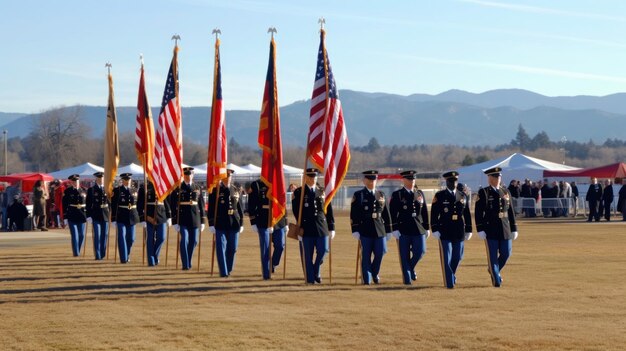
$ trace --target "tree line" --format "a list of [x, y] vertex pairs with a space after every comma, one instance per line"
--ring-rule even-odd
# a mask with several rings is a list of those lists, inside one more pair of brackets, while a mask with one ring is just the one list
[[[359, 146], [351, 145], [351, 171], [356, 172], [374, 168], [389, 172], [410, 168], [425, 173], [453, 169], [509, 155], [514, 152], [521, 152], [530, 156], [579, 167], [590, 167], [623, 161], [626, 154], [626, 140], [608, 139], [602, 144], [596, 144], [592, 141], [582, 142], [564, 140], [552, 141], [544, 130], [531, 138], [520, 123], [516, 135], [509, 143], [493, 146], [424, 145], [382, 145], [373, 136], [366, 145]], [[25, 138], [16, 137], [10, 138], [7, 143], [8, 173], [35, 171], [42, 172], [50, 172], [88, 162], [100, 165], [104, 163], [103, 138], [90, 138], [91, 132], [90, 126], [81, 119], [81, 106], [77, 106], [70, 108], [57, 108], [46, 111], [34, 122], [30, 134]], [[261, 151], [257, 148], [240, 144], [232, 137], [228, 144], [228, 157], [230, 162], [240, 165], [251, 163], [261, 165]], [[119, 134], [120, 152], [120, 165], [139, 163], [134, 148], [134, 132]], [[207, 159], [207, 146], [184, 141], [184, 163], [192, 165], [205, 163]], [[285, 163], [300, 168], [304, 167], [304, 155], [305, 151], [303, 147], [283, 145], [283, 157]], [[0, 170], [4, 169], [4, 156], [0, 160], [3, 165]]]

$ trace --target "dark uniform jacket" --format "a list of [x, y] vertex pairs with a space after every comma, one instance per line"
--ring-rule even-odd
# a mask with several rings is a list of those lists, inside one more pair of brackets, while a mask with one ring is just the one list
[[463, 192], [458, 190], [453, 193], [446, 189], [436, 193], [432, 201], [431, 212], [431, 227], [433, 232], [438, 231], [441, 235], [440, 240], [459, 241], [464, 240], [464, 234], [472, 231], [472, 223], [469, 205], [469, 196]]
[[611, 203], [613, 202], [614, 198], [613, 188], [612, 185], [608, 185], [603, 189], [602, 196], [602, 200], [604, 204]]
[[[425, 235], [427, 231], [430, 227], [427, 207], [425, 201], [425, 197], [421, 190], [417, 190], [409, 192], [405, 187], [392, 193], [391, 199], [389, 204], [393, 229], [400, 231], [401, 235]], [[417, 199], [421, 196], [421, 202]]]
[[86, 211], [87, 217], [91, 217], [93, 221], [100, 222], [105, 222], [109, 220], [110, 212], [110, 201], [106, 195], [102, 186], [96, 184], [88, 189], [87, 193], [86, 202]]
[[243, 225], [243, 212], [240, 200], [240, 189], [232, 184], [229, 188], [222, 183], [219, 184], [219, 196], [217, 200], [217, 218], [215, 218], [216, 200], [218, 189], [217, 187], [213, 190], [209, 196], [209, 200], [208, 213], [207, 213], [209, 225], [214, 227], [218, 230], [239, 230]]
[[625, 210], [626, 212], [626, 184], [623, 184], [618, 193], [619, 194], [617, 207], [618, 211], [624, 213]]
[[475, 205], [475, 216], [476, 228], [478, 232], [485, 231], [488, 240], [512, 240], [514, 236], [510, 233], [517, 231], [517, 227], [513, 210], [511, 204], [510, 194], [507, 189], [502, 186], [497, 190], [490, 186], [478, 190], [478, 200]]
[[601, 200], [602, 198], [602, 194], [603, 192], [602, 187], [599, 183], [597, 184], [590, 184], [589, 188], [586, 195], [586, 201], [592, 202], [594, 203]]
[[184, 182], [182, 182], [179, 187], [170, 194], [169, 201], [172, 217], [172, 223], [192, 228], [200, 228], [202, 223], [203, 217], [205, 217], [205, 207], [204, 196], [201, 189], [197, 184], [193, 183], [190, 185]]
[[64, 194], [62, 201], [63, 209], [63, 219], [67, 219], [69, 222], [78, 223], [86, 223], [86, 218], [84, 200], [78, 189], [72, 186], [65, 189]]
[[[304, 191], [301, 227], [303, 230], [303, 236], [310, 237], [319, 237], [328, 236], [330, 231], [335, 230], [333, 211], [330, 202], [325, 215], [323, 209], [325, 198], [324, 189], [318, 186], [313, 189], [309, 188], [308, 185], [304, 185]], [[294, 190], [292, 201], [292, 209], [297, 222], [300, 208], [300, 201], [302, 192], [302, 186]]]
[[114, 188], [111, 203], [112, 212], [111, 221], [127, 225], [134, 225], [139, 222], [139, 218], [136, 206], [136, 201], [135, 197], [129, 188], [122, 185]]
[[[251, 184], [251, 192], [248, 196], [248, 211], [251, 225], [255, 225], [259, 228], [268, 228], [269, 206], [270, 201], [267, 195], [268, 188], [261, 180], [257, 180]], [[273, 228], [276, 230], [287, 226], [287, 218], [286, 213], [277, 223]]]
[[[147, 202], [146, 199], [146, 195], [144, 195], [144, 188], [142, 185], [139, 189], [138, 194], [137, 208], [140, 220], [140, 221], [150, 223], [154, 225], [162, 224], [167, 222], [167, 219], [172, 217], [169, 203], [168, 201], [162, 202], [157, 201], [157, 199], [154, 187], [152, 183], [148, 183], [147, 194]], [[145, 212], [143, 211], [145, 206]]]
[[387, 233], [392, 231], [390, 214], [386, 204], [385, 194], [381, 191], [376, 190], [373, 194], [367, 187], [355, 192], [352, 199], [350, 215], [351, 224], [352, 228], [352, 232], [358, 232], [362, 237], [375, 238], [385, 237]]

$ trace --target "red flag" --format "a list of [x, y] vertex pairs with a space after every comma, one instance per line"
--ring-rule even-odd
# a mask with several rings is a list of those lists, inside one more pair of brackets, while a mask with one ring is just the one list
[[285, 215], [286, 194], [284, 181], [282, 147], [280, 128], [280, 120], [276, 76], [276, 58], [275, 54], [276, 46], [274, 39], [272, 38], [270, 46], [270, 55], [261, 114], [258, 141], [260, 147], [263, 151], [262, 163], [261, 180], [268, 188], [267, 195], [271, 202], [272, 210], [270, 216], [270, 222], [268, 227], [272, 227]]
[[326, 195], [324, 209], [328, 206], [342, 182], [348, 170], [350, 159], [349, 143], [340, 100], [325, 46], [325, 32], [322, 28], [315, 81], [312, 96], [310, 113], [308, 143], [308, 158], [324, 175], [325, 191]]
[[183, 156], [182, 133], [182, 116], [178, 91], [178, 69], [177, 58], [178, 46], [175, 46], [174, 52], [167, 79], [164, 91], [162, 106], [159, 114], [158, 125], [156, 133], [151, 178], [154, 183], [156, 193], [160, 201], [163, 201], [167, 195], [177, 187], [182, 178], [182, 162]]
[[223, 107], [221, 83], [221, 67], [219, 50], [220, 40], [216, 38], [215, 49], [214, 85], [212, 101], [209, 142], [207, 168], [207, 185], [209, 194], [219, 183], [219, 181], [227, 177], [227, 172], [226, 168], [227, 162], [227, 139], [226, 132], [225, 115]]
[[138, 158], [141, 163], [145, 173], [154, 181], [151, 176], [151, 170], [153, 165], [154, 137], [154, 129], [150, 107], [148, 102], [147, 95], [145, 88], [144, 69], [143, 63], [142, 61], [141, 68], [137, 106], [135, 144], [135, 148]]

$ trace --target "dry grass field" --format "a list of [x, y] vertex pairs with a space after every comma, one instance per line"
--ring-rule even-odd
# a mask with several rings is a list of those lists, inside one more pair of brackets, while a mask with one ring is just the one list
[[626, 350], [626, 226], [624, 222], [602, 223], [585, 223], [581, 220], [520, 220], [520, 238], [514, 243], [513, 254], [503, 273], [504, 280], [502, 288], [492, 288], [487, 270], [484, 243], [475, 236], [466, 246], [465, 258], [459, 269], [459, 282], [455, 290], [443, 289], [437, 241], [430, 237], [427, 255], [418, 266], [418, 283], [409, 287], [402, 286], [395, 242], [390, 241], [389, 250], [383, 261], [381, 285], [366, 286], [354, 285], [356, 241], [349, 235], [347, 215], [338, 215], [338, 234], [333, 243], [333, 285], [328, 284], [328, 258], [324, 265], [324, 285], [303, 285], [295, 241], [288, 241], [287, 280], [282, 280], [282, 271], [271, 281], [261, 280], [257, 236], [247, 227], [241, 238], [234, 274], [226, 279], [209, 276], [210, 236], [204, 232], [201, 271], [182, 272], [174, 270], [175, 240], [170, 236], [168, 266], [153, 269], [141, 266], [141, 235], [137, 240], [130, 265], [122, 265], [90, 258], [72, 258], [67, 232], [0, 234], [0, 350], [105, 350], [276, 349], [515, 350]]

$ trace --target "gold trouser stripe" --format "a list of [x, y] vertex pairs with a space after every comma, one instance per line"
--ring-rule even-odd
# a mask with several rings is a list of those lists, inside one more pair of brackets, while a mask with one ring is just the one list
[[486, 249], [488, 265], [488, 270], [490, 274], [492, 281], [492, 285], [495, 286], [496, 284], [495, 276], [493, 271], [492, 270], [492, 265], [488, 243], [488, 239], [486, 239], [484, 240]]
[[441, 266], [443, 279], [443, 283], [444, 287], [447, 287], [446, 276], [445, 265], [444, 261], [443, 246], [442, 240], [438, 239], [439, 243], [439, 249]]

